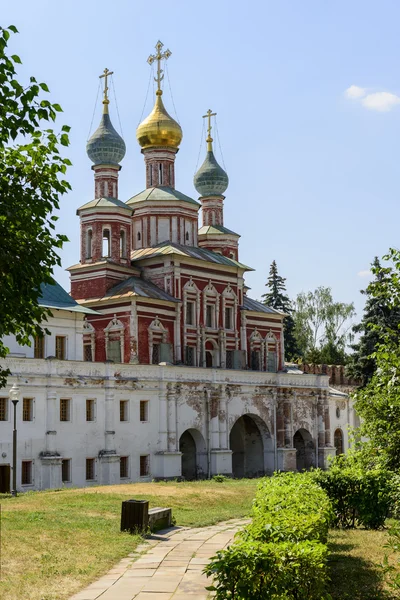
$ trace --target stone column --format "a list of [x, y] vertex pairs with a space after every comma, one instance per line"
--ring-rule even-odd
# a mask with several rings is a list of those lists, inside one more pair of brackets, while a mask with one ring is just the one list
[[211, 431], [211, 449], [219, 449], [220, 447], [219, 415], [220, 406], [218, 390], [213, 389], [209, 397], [210, 407], [210, 424], [209, 424]]
[[167, 409], [167, 394], [165, 382], [161, 380], [159, 390], [159, 445], [160, 451], [166, 451], [168, 448], [168, 432]]
[[226, 391], [225, 386], [222, 386], [219, 405], [219, 447], [222, 449], [228, 449], [227, 430], [227, 424], [226, 420], [227, 416], [227, 402]]
[[132, 364], [139, 364], [138, 351], [138, 328], [137, 313], [136, 298], [131, 303], [130, 328], [130, 358], [129, 362]]
[[279, 391], [278, 390], [277, 399], [277, 403], [276, 424], [277, 430], [276, 434], [277, 438], [277, 448], [281, 448], [285, 446], [285, 433], [284, 410], [284, 405], [283, 400]]
[[324, 414], [325, 436], [325, 445], [326, 447], [330, 447], [332, 445], [331, 440], [330, 417], [329, 408], [329, 401], [327, 397], [325, 397], [324, 408]]
[[291, 413], [292, 415], [291, 406], [291, 401], [286, 395], [283, 400], [283, 407], [284, 429], [284, 445], [287, 449], [292, 447], [292, 440], [291, 433], [292, 429], [291, 422]]
[[[180, 363], [182, 362], [181, 337], [181, 304], [177, 303], [176, 307], [175, 334], [175, 362]], [[186, 345], [186, 341], [185, 339], [184, 345]]]
[[317, 403], [317, 423], [318, 447], [321, 448], [325, 447], [325, 428], [324, 409], [323, 398], [320, 396], [318, 396]]
[[[177, 443], [176, 418], [176, 408], [177, 410], [176, 401], [176, 396], [179, 395], [179, 390], [173, 389], [169, 387], [166, 397], [167, 401], [167, 432], [168, 451], [172, 452], [176, 451], [177, 447]], [[170, 387], [175, 384], [169, 384]]]

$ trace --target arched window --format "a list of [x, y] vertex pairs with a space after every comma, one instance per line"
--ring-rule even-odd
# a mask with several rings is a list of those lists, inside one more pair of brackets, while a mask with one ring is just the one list
[[338, 429], [335, 430], [334, 437], [334, 443], [336, 450], [336, 455], [342, 454], [344, 453], [343, 444], [343, 434], [342, 430], [338, 428]]
[[159, 163], [159, 184], [162, 185], [163, 185], [163, 174], [162, 163]]
[[86, 258], [92, 258], [92, 233], [93, 235], [92, 229], [88, 229], [87, 231], [86, 242]]
[[108, 229], [104, 229], [103, 232], [102, 254], [103, 257], [109, 257], [110, 255], [110, 230]]
[[189, 241], [189, 234], [187, 231], [185, 235], [185, 240], [188, 241]]
[[121, 230], [120, 233], [120, 256], [121, 258], [125, 258], [126, 256], [126, 234], [125, 230]]
[[141, 241], [141, 234], [139, 231], [137, 234], [137, 240], [140, 241]]
[[151, 163], [149, 166], [149, 178], [150, 186], [152, 186], [153, 182], [153, 168]]

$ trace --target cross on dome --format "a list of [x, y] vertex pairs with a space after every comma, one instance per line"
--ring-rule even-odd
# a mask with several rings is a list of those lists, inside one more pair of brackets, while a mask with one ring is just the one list
[[110, 72], [108, 68], [105, 68], [103, 73], [99, 77], [100, 79], [104, 78], [104, 89], [103, 93], [104, 93], [103, 103], [104, 105], [108, 105], [109, 104], [108, 93], [109, 88], [108, 87], [108, 77], [114, 74], [111, 70]]
[[211, 136], [212, 125], [211, 124], [211, 117], [217, 115], [217, 113], [213, 113], [211, 109], [209, 109], [206, 115], [203, 115], [203, 118], [207, 118], [208, 120], [207, 132], [208, 134], [206, 141], [208, 145], [208, 151], [212, 150], [212, 145], [213, 139]]
[[154, 79], [157, 84], [157, 90], [156, 95], [162, 95], [161, 82], [164, 78], [163, 70], [161, 68], [161, 60], [168, 60], [172, 53], [168, 48], [165, 52], [161, 52], [164, 45], [161, 41], [158, 41], [155, 47], [156, 49], [156, 54], [148, 56], [147, 62], [152, 65], [154, 61], [157, 61], [157, 75]]

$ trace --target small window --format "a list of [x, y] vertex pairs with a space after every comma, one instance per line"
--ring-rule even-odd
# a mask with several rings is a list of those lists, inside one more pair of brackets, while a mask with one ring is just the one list
[[343, 443], [343, 433], [341, 429], [336, 429], [335, 433], [334, 434], [334, 445], [336, 449], [336, 455], [343, 454], [344, 450]]
[[156, 343], [154, 343], [152, 349], [152, 364], [159, 364], [160, 360], [160, 344]]
[[93, 399], [87, 399], [86, 402], [86, 421], [94, 421], [95, 419], [95, 400]]
[[112, 339], [114, 340], [109, 340], [107, 346], [107, 359], [110, 360], [114, 361], [116, 363], [120, 363], [121, 361], [121, 340], [119, 339]]
[[149, 455], [142, 455], [144, 456], [140, 456], [140, 477], [145, 477], [149, 475], [150, 471], [149, 464], [150, 466], [150, 459]]
[[60, 360], [65, 360], [66, 356], [66, 340], [65, 336], [56, 336], [56, 358]]
[[91, 257], [92, 259], [92, 238], [93, 232], [92, 234], [92, 229], [88, 229], [87, 231], [86, 246], [86, 258], [90, 259]]
[[140, 421], [143, 422], [147, 422], [148, 420], [148, 404], [149, 404], [147, 400], [141, 400], [140, 403]]
[[189, 241], [189, 232], [186, 232], [185, 236], [185, 240], [188, 241]]
[[120, 403], [120, 421], [123, 422], [128, 421], [128, 401], [126, 400], [121, 400]]
[[94, 480], [95, 478], [95, 459], [93, 458], [87, 458], [86, 461], [86, 479], [87, 481]]
[[233, 310], [232, 307], [226, 307], [225, 310], [225, 329], [233, 329], [232, 323], [233, 319], [232, 318], [233, 314]]
[[141, 241], [141, 234], [139, 231], [137, 234], [137, 240], [140, 241]]
[[232, 369], [234, 368], [233, 363], [233, 350], [227, 350], [226, 353], [226, 368], [228, 369]]
[[71, 400], [69, 399], [60, 399], [60, 421], [65, 422], [67, 422], [71, 420]]
[[92, 354], [92, 347], [91, 343], [85, 343], [84, 346], [84, 353], [83, 351], [84, 357], [84, 361], [88, 362], [92, 362], [93, 359]]
[[254, 370], [259, 371], [260, 369], [260, 351], [256, 350], [255, 352], [254, 349], [251, 353], [251, 369]]
[[8, 419], [8, 398], [0, 398], [0, 421], [7, 421]]
[[129, 466], [129, 457], [127, 456], [121, 456], [120, 459], [120, 478], [128, 478], [129, 476], [128, 468]]
[[31, 485], [33, 481], [33, 461], [22, 461], [21, 476], [21, 484], [24, 485]]
[[190, 325], [194, 325], [194, 311], [195, 303], [190, 301], [186, 303], [186, 324]]
[[61, 467], [62, 473], [62, 482], [70, 482], [71, 480], [71, 460], [69, 459], [64, 459], [63, 458]]
[[337, 407], [336, 410], [336, 416], [339, 420], [341, 412], [339, 407]]
[[186, 346], [185, 349], [185, 364], [188, 366], [195, 366], [195, 352], [196, 348], [193, 346]]
[[149, 181], [151, 187], [153, 184], [153, 168], [151, 163], [149, 166]]
[[121, 258], [125, 258], [126, 256], [126, 234], [125, 230], [121, 230], [120, 233], [120, 256]]
[[163, 185], [163, 172], [162, 163], [160, 163], [159, 166], [159, 185]]
[[277, 354], [275, 350], [274, 351], [268, 350], [267, 359], [267, 371], [270, 372], [277, 372]]
[[211, 305], [209, 303], [206, 307], [206, 327], [210, 328], [214, 328], [214, 309], [215, 309], [214, 305]]
[[105, 258], [110, 256], [110, 231], [109, 229], [105, 229], [103, 230], [102, 251], [102, 257]]
[[31, 398], [23, 398], [23, 421], [33, 421], [33, 399]]
[[36, 336], [34, 340], [34, 358], [44, 359], [45, 342], [45, 338], [44, 337]]

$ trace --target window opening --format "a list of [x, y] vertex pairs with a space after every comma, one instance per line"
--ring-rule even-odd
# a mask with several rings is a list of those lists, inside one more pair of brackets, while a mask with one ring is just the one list
[[185, 364], [188, 366], [195, 366], [195, 347], [191, 346], [186, 346], [185, 351]]
[[189, 234], [187, 231], [185, 235], [185, 240], [188, 241], [189, 241]]
[[120, 459], [120, 478], [128, 478], [128, 471], [129, 457], [127, 456], [121, 456]]
[[70, 403], [71, 403], [70, 399], [60, 399], [60, 421], [65, 422], [70, 421]]
[[86, 461], [86, 479], [87, 481], [94, 480], [95, 478], [95, 459], [93, 458], [87, 458]]
[[233, 350], [227, 350], [226, 353], [226, 368], [229, 369], [233, 369]]
[[214, 306], [209, 304], [206, 307], [206, 327], [211, 328], [215, 327], [214, 326]]
[[137, 240], [140, 241], [141, 241], [141, 234], [139, 231], [137, 234]]
[[149, 176], [150, 186], [152, 186], [153, 182], [153, 169], [151, 163], [149, 166]]
[[121, 258], [125, 258], [126, 256], [126, 234], [125, 230], [121, 230], [120, 233], [120, 256]]
[[86, 402], [86, 421], [94, 421], [95, 419], [95, 400], [93, 399], [87, 399]]
[[159, 184], [162, 185], [163, 185], [163, 174], [162, 163], [160, 163], [159, 166]]
[[143, 422], [147, 422], [148, 420], [148, 401], [146, 400], [141, 400], [140, 403], [140, 421]]
[[0, 421], [7, 421], [8, 419], [8, 398], [0, 398]]
[[276, 351], [272, 351], [268, 350], [267, 359], [267, 371], [270, 372], [276, 372], [277, 370], [277, 356]]
[[102, 251], [102, 257], [109, 257], [110, 255], [110, 231], [109, 229], [105, 229], [103, 230]]
[[23, 398], [23, 421], [32, 421], [33, 419], [33, 399], [31, 398]]
[[34, 358], [44, 359], [44, 344], [45, 340], [44, 337], [36, 336], [34, 342]]
[[92, 348], [91, 343], [87, 343], [85, 344], [84, 345], [84, 361], [91, 362], [92, 362]]
[[343, 454], [343, 433], [341, 429], [336, 429], [334, 435], [334, 445], [336, 449], [336, 455]]
[[149, 466], [150, 462], [149, 459], [149, 455], [144, 455], [146, 456], [140, 456], [140, 477], [144, 477], [149, 475]]
[[194, 302], [187, 302], [186, 307], [186, 324], [190, 325], [194, 325]]
[[69, 459], [64, 459], [63, 458], [61, 467], [62, 473], [62, 482], [70, 482], [71, 480], [71, 460]]
[[86, 257], [88, 258], [92, 258], [92, 229], [88, 229], [90, 230], [87, 230], [87, 236], [86, 253]]
[[154, 343], [152, 349], [152, 364], [159, 364], [160, 360], [160, 344], [156, 343]]
[[55, 339], [56, 347], [56, 358], [60, 360], [65, 360], [66, 356], [65, 354], [66, 344], [66, 340], [65, 336], [56, 336], [56, 341]]
[[254, 370], [260, 370], [260, 351], [254, 351], [254, 349], [251, 353], [251, 369]]
[[120, 403], [120, 421], [123, 422], [128, 421], [128, 401], [126, 400], [121, 400]]
[[28, 485], [32, 484], [32, 461], [22, 461], [21, 478], [21, 484], [24, 485]]
[[225, 328], [228, 329], [232, 329], [232, 307], [226, 307], [225, 310]]

